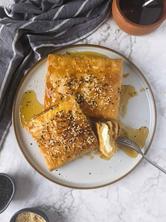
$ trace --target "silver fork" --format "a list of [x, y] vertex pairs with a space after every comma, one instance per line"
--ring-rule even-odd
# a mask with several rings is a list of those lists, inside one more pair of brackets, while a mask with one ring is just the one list
[[119, 136], [121, 137], [118, 137], [116, 141], [118, 143], [116, 144], [122, 145], [136, 151], [137, 153], [141, 154], [144, 159], [152, 165], [157, 168], [161, 171], [166, 174], [166, 170], [161, 167], [153, 161], [146, 157], [144, 153], [143, 153], [141, 149], [135, 142], [131, 140], [126, 137]]

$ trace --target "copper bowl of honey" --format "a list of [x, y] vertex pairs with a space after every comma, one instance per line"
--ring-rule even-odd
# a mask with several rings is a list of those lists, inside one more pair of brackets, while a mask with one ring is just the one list
[[157, 29], [166, 18], [166, 0], [137, 0], [131, 1], [133, 0], [113, 0], [112, 7], [112, 11], [113, 17], [116, 22], [121, 29], [126, 32], [132, 35], [142, 35], [147, 34]]

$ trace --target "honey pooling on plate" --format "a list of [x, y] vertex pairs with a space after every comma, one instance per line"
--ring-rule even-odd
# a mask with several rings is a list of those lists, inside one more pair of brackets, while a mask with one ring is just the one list
[[[136, 143], [140, 148], [143, 148], [145, 145], [145, 143], [149, 133], [149, 131], [147, 127], [134, 128], [126, 126], [122, 124], [119, 125], [121, 125], [120, 128], [120, 135], [123, 136], [124, 136], [130, 139]], [[120, 148], [129, 156], [134, 158], [138, 156], [138, 153], [136, 151], [132, 150], [131, 149], [127, 147], [121, 146]]]
[[[125, 124], [120, 123], [120, 134], [121, 136], [125, 136], [132, 140], [142, 148], [144, 147], [149, 131], [147, 127], [143, 126], [139, 128], [134, 128], [127, 126], [123, 125]], [[138, 95], [138, 94], [134, 86], [128, 85], [122, 85], [121, 97], [120, 102], [120, 113], [123, 118], [126, 115], [129, 101], [130, 101], [130, 99]], [[120, 148], [129, 156], [134, 158], [137, 157], [138, 153], [136, 151], [129, 149], [131, 148], [123, 147], [121, 146]]]
[[127, 85], [122, 85], [121, 93], [120, 104], [120, 112], [121, 116], [125, 116], [125, 115], [127, 112], [128, 103], [131, 98], [137, 95], [137, 92], [135, 88], [133, 87], [135, 86]]
[[96, 52], [85, 51], [87, 52], [70, 52], [66, 54], [77, 56], [85, 55], [83, 56], [87, 55], [101, 57], [105, 58], [109, 58], [109, 57], [100, 53]]
[[21, 122], [23, 127], [25, 127], [30, 120], [36, 115], [42, 112], [44, 109], [43, 105], [38, 101], [36, 94], [33, 90], [27, 90], [23, 95], [21, 99], [20, 108], [20, 116]]

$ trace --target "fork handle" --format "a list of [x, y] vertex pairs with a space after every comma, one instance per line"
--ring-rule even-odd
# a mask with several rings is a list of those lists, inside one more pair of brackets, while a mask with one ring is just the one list
[[143, 154], [143, 158], [152, 165], [157, 168], [161, 171], [166, 174], [166, 170], [157, 164], [156, 163], [145, 156]]

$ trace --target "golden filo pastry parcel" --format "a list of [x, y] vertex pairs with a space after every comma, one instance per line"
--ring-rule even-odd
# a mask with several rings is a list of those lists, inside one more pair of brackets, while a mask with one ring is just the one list
[[92, 55], [56, 55], [50, 54], [48, 57], [48, 71], [46, 77], [45, 104], [45, 108], [48, 108], [54, 105], [59, 103], [59, 101], [64, 99], [66, 96], [71, 95], [75, 96], [76, 99], [80, 106], [83, 111], [87, 116], [96, 118], [113, 119], [118, 119], [120, 95], [122, 78], [122, 59], [110, 59], [110, 58]]
[[41, 152], [44, 157], [47, 164], [49, 170], [52, 170], [61, 166], [72, 160], [73, 160], [82, 155], [97, 148], [98, 144], [96, 137], [94, 133], [88, 120], [81, 110], [79, 106], [73, 97], [70, 97], [65, 100], [60, 102], [57, 106], [50, 108], [32, 119], [29, 123], [27, 128], [33, 137], [37, 142], [39, 146]]

